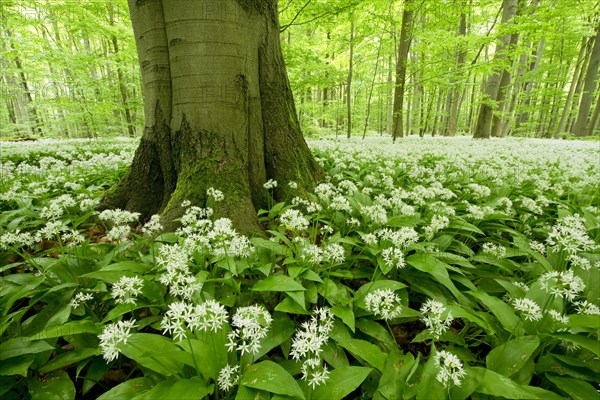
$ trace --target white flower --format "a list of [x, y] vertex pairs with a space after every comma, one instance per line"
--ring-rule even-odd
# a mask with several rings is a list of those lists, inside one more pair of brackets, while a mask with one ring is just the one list
[[382, 253], [382, 257], [384, 261], [388, 266], [393, 267], [397, 269], [401, 269], [405, 267], [405, 262], [404, 255], [401, 249], [394, 247], [383, 249]]
[[568, 271], [560, 272], [555, 271], [547, 272], [539, 277], [543, 289], [550, 293], [562, 298], [572, 301], [575, 297], [585, 289], [585, 282], [579, 277], [574, 275], [573, 270], [566, 270]]
[[160, 222], [160, 216], [158, 215], [152, 215], [150, 219], [142, 228], [142, 233], [147, 236], [152, 236], [161, 231], [163, 228], [162, 224]]
[[550, 246], [561, 246], [569, 255], [573, 255], [583, 251], [587, 251], [597, 248], [597, 246], [587, 233], [583, 220], [578, 214], [573, 214], [575, 215], [560, 218], [557, 224], [552, 227], [552, 231], [550, 232], [546, 241]]
[[541, 308], [537, 303], [532, 300], [525, 298], [518, 298], [513, 300], [513, 304], [515, 309], [523, 314], [525, 320], [536, 321], [540, 320], [542, 317]]
[[489, 242], [485, 242], [482, 247], [482, 251], [484, 254], [488, 254], [495, 258], [499, 259], [503, 259], [506, 255], [506, 249], [504, 246]]
[[280, 217], [280, 222], [284, 225], [289, 229], [294, 231], [306, 229], [310, 224], [310, 223], [299, 210], [293, 209], [287, 209]]
[[102, 211], [99, 215], [99, 218], [103, 220], [108, 221], [116, 225], [125, 225], [137, 221], [140, 215], [140, 213], [135, 212], [131, 212], [118, 209], [110, 210], [111, 209]]
[[292, 189], [297, 189], [298, 187], [298, 186], [297, 182], [291, 181], [289, 183], [288, 181], [288, 186]]
[[70, 302], [69, 304], [72, 308], [76, 308], [83, 302], [93, 299], [92, 293], [88, 293], [78, 292]]
[[379, 316], [386, 320], [390, 320], [396, 318], [401, 315], [401, 301], [399, 296], [389, 289], [378, 289], [370, 293], [365, 297], [366, 309], [377, 316]]
[[270, 190], [276, 187], [277, 187], [277, 181], [272, 179], [269, 179], [263, 186], [265, 189]]
[[569, 324], [569, 317], [560, 313], [559, 311], [553, 309], [548, 311], [549, 315], [556, 321], [562, 324], [567, 325]]
[[172, 334], [175, 339], [180, 341], [187, 337], [188, 331], [193, 333], [197, 331], [210, 332], [216, 332], [221, 329], [227, 320], [228, 314], [224, 306], [214, 300], [209, 300], [201, 304], [195, 305], [181, 301], [171, 303], [161, 322], [161, 327], [165, 333]]
[[303, 248], [302, 253], [302, 259], [312, 264], [320, 264], [323, 260], [324, 256], [323, 251], [319, 246], [310, 244]]
[[113, 285], [111, 294], [117, 304], [136, 304], [136, 297], [141, 294], [143, 287], [143, 283], [142, 279], [137, 276], [131, 277], [123, 276]]
[[211, 197], [213, 198], [215, 202], [219, 202], [223, 200], [224, 200], [224, 196], [223, 192], [212, 187], [211, 187], [207, 189], [207, 196]]
[[371, 206], [363, 206], [361, 209], [361, 213], [366, 219], [370, 219], [372, 221], [376, 224], [382, 225], [387, 223], [387, 213], [385, 209], [380, 205], [375, 204]]
[[467, 374], [464, 370], [463, 365], [459, 358], [455, 354], [442, 350], [435, 354], [434, 360], [436, 367], [437, 365], [440, 369], [436, 377], [437, 380], [442, 383], [445, 387], [449, 387], [451, 383], [457, 386], [461, 386], [461, 379]]
[[135, 320], [130, 320], [126, 321], [119, 321], [119, 322], [107, 325], [103, 330], [102, 334], [99, 335], [100, 345], [104, 359], [109, 362], [118, 358], [119, 352], [119, 346], [126, 343], [131, 334], [131, 330], [136, 327]]
[[236, 385], [238, 384], [240, 378], [239, 369], [239, 365], [232, 366], [228, 364], [220, 370], [217, 381], [218, 383], [219, 389], [226, 392], [232, 389]]
[[589, 271], [592, 266], [591, 261], [586, 258], [576, 255], [570, 255], [569, 257], [569, 261], [570, 261], [572, 266], [575, 266], [587, 271], [588, 269]]
[[582, 300], [584, 301], [579, 301], [572, 303], [577, 306], [577, 313], [580, 315], [600, 315], [600, 307], [594, 304], [587, 301], [588, 300]]
[[239, 350], [242, 354], [249, 353], [257, 354], [261, 347], [260, 341], [266, 337], [268, 330], [273, 319], [264, 306], [260, 305], [249, 306], [238, 308], [232, 319], [232, 326], [234, 329], [228, 336], [228, 342], [227, 346], [229, 351]]
[[449, 327], [454, 319], [451, 314], [446, 308], [443, 303], [430, 299], [429, 298], [422, 306], [420, 310], [422, 314], [420, 319], [427, 327], [434, 338], [438, 340]]
[[345, 261], [345, 252], [344, 248], [341, 244], [337, 243], [333, 243], [326, 246], [324, 250], [324, 257], [333, 263], [341, 263]]

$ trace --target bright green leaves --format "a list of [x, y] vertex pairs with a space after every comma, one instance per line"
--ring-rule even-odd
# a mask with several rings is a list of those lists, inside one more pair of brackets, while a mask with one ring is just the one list
[[337, 368], [331, 372], [328, 381], [323, 385], [318, 387], [312, 392], [312, 400], [341, 400], [358, 388], [371, 372], [372, 368], [347, 366], [347, 367]]
[[282, 367], [278, 364], [271, 361], [263, 361], [249, 367], [240, 380], [240, 385], [255, 389], [263, 390], [271, 393], [283, 395], [301, 399], [305, 399], [304, 393], [294, 378]]

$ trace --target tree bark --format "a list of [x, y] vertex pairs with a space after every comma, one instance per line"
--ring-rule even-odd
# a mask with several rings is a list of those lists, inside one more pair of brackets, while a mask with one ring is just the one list
[[394, 141], [399, 137], [404, 137], [403, 126], [403, 112], [404, 94], [406, 79], [406, 74], [409, 50], [411, 41], [413, 13], [414, 0], [405, 0], [402, 21], [400, 41], [398, 48], [398, 54], [396, 70], [396, 76], [393, 111], [393, 121], [392, 136]]
[[[448, 136], [455, 136], [457, 132], [460, 94], [462, 90], [462, 86], [458, 83], [464, 81], [464, 67], [466, 63], [466, 59], [467, 53], [464, 44], [457, 46], [456, 53], [457, 62], [456, 63], [456, 70], [451, 79], [451, 90], [449, 98], [449, 116], [447, 132]], [[466, 3], [464, 0], [459, 4], [461, 11], [458, 31], [458, 35], [462, 37], [466, 37]]]
[[[510, 43], [511, 35], [504, 35], [498, 44], [494, 56], [493, 63], [500, 66], [495, 68], [495, 72], [488, 78], [482, 98], [476, 126], [473, 138], [489, 138], [491, 134], [494, 112], [497, 107], [497, 98], [500, 91], [502, 75], [505, 68], [501, 66], [505, 61], [507, 57], [506, 50]], [[503, 0], [502, 6], [503, 8], [502, 25], [507, 26], [516, 14], [517, 8], [517, 0]]]
[[594, 92], [596, 85], [596, 80], [600, 66], [600, 23], [598, 26], [594, 44], [584, 81], [584, 85], [579, 106], [579, 111], [577, 119], [571, 132], [577, 136], [582, 136], [586, 133], [591, 109]]
[[350, 46], [349, 63], [349, 67], [347, 83], [346, 94], [347, 118], [347, 138], [351, 138], [352, 134], [352, 111], [351, 92], [353, 73], [353, 66], [354, 44], [354, 16], [351, 14]]
[[[182, 201], [189, 200], [193, 205], [213, 207], [217, 216], [229, 217], [242, 233], [261, 233], [255, 210], [266, 207], [267, 193], [263, 186], [267, 179], [277, 180], [279, 185], [274, 192], [276, 198], [301, 194], [311, 188], [322, 175], [322, 171], [312, 156], [302, 136], [281, 52], [277, 5], [277, 0], [195, 0], [128, 0], [142, 73], [145, 111], [145, 130], [128, 173], [105, 197], [101, 208], [123, 208], [139, 212], [146, 217], [160, 212], [168, 229], [176, 227], [174, 220], [183, 214]], [[205, 194], [209, 186], [224, 191], [225, 201], [213, 203]], [[287, 184], [290, 180], [298, 183], [298, 190], [293, 193]]]

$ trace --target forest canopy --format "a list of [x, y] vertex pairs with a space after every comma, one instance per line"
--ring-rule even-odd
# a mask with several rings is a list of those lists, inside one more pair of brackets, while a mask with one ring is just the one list
[[[412, 11], [408, 53], [400, 61], [406, 69], [402, 104], [404, 133], [408, 135], [474, 135], [482, 105], [491, 105], [495, 120], [492, 136], [564, 137], [598, 135], [599, 96], [598, 73], [599, 45], [593, 46], [598, 35], [600, 3], [596, 0], [557, 1], [553, 0], [435, 0], [281, 0], [279, 4], [282, 47], [304, 134], [332, 133], [346, 135], [382, 134], [391, 133], [400, 41], [404, 10]], [[13, 0], [0, 3], [2, 34], [0, 53], [2, 100], [0, 104], [0, 132], [1, 136], [92, 137], [141, 134], [143, 123], [143, 96], [136, 50], [126, 1], [58, 1]], [[489, 96], [489, 85], [495, 81], [497, 86], [495, 99]], [[513, 8], [513, 18], [504, 18], [509, 7]]]

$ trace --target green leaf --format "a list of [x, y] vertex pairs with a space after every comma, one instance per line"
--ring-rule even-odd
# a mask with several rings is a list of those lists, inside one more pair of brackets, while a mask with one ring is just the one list
[[132, 334], [125, 344], [121, 345], [120, 349], [123, 354], [143, 366], [165, 376], [175, 375], [182, 371], [184, 363], [193, 366], [193, 361], [191, 355], [183, 351], [179, 348], [169, 339], [163, 336], [155, 334], [138, 333]]
[[435, 378], [439, 370], [439, 367], [435, 365], [435, 359], [436, 349], [432, 344], [430, 353], [428, 359], [424, 366], [419, 385], [417, 389], [417, 400], [436, 400], [440, 399], [442, 400], [446, 398], [446, 389], [442, 383]]
[[600, 345], [598, 341], [581, 335], [573, 334], [554, 334], [553, 337], [557, 339], [567, 341], [575, 344], [593, 352], [596, 356], [600, 357]]
[[143, 302], [139, 302], [135, 304], [120, 304], [111, 309], [104, 318], [102, 322], [105, 323], [111, 321], [119, 320], [121, 316], [127, 313], [132, 312], [138, 309], [149, 307], [149, 305]]
[[360, 331], [369, 336], [377, 340], [380, 345], [384, 346], [384, 350], [390, 351], [397, 348], [397, 344], [394, 338], [393, 339], [388, 330], [379, 323], [365, 318], [361, 318], [356, 321], [356, 326]]
[[355, 319], [353, 311], [350, 305], [344, 306], [339, 305], [331, 308], [330, 310], [333, 314], [339, 318], [354, 332], [355, 330]]
[[486, 234], [482, 231], [476, 226], [459, 218], [453, 218], [450, 223], [448, 229], [453, 229], [458, 231], [462, 231], [474, 233], [484, 236]]
[[86, 333], [97, 335], [101, 332], [101, 327], [97, 324], [90, 320], [80, 320], [66, 323], [62, 325], [46, 327], [40, 332], [29, 337], [26, 339], [32, 340], [45, 339], [63, 337]]
[[39, 370], [41, 373], [45, 373], [61, 368], [74, 364], [80, 361], [100, 354], [100, 348], [85, 348], [81, 349], [76, 349], [59, 355], [51, 360]]
[[527, 390], [527, 387], [518, 384], [509, 378], [488, 369], [486, 369], [480, 385], [476, 390], [476, 392], [493, 396], [503, 397], [509, 399], [538, 399], [538, 397]]
[[486, 357], [486, 364], [487, 368], [500, 374], [509, 377], [517, 373], [526, 363], [540, 345], [540, 339], [536, 336], [524, 336], [509, 341], [493, 349]]
[[349, 366], [347, 367], [338, 368], [331, 371], [329, 378], [324, 385], [318, 386], [315, 389], [312, 394], [312, 400], [341, 400], [358, 388], [371, 372], [372, 368]]
[[300, 305], [294, 300], [289, 297], [286, 297], [275, 307], [275, 311], [277, 311], [285, 313], [305, 315], [310, 315], [310, 312]]
[[270, 291], [279, 292], [298, 291], [302, 291], [306, 290], [302, 285], [293, 279], [288, 276], [284, 275], [271, 275], [266, 278], [256, 283], [250, 290], [257, 291]]
[[515, 313], [513, 308], [505, 303], [497, 297], [494, 297], [483, 292], [476, 292], [470, 291], [468, 293], [483, 303], [498, 320], [503, 327], [509, 332], [513, 332], [517, 325], [520, 319]]
[[407, 287], [406, 285], [397, 281], [384, 279], [370, 282], [361, 286], [356, 292], [354, 296], [356, 306], [366, 309], [366, 304], [364, 298], [370, 293], [379, 289], [383, 290], [388, 289], [395, 292], [396, 291]]
[[46, 342], [41, 340], [37, 341], [32, 341], [27, 338], [18, 337], [16, 338], [10, 339], [0, 344], [0, 360], [4, 360], [10, 358], [30, 354], [35, 354], [50, 350], [54, 350], [54, 347], [50, 345]]
[[347, 350], [356, 357], [366, 362], [381, 372], [382, 372], [384, 367], [387, 356], [378, 346], [366, 341], [358, 339], [350, 339], [348, 340], [340, 341], [338, 344]]
[[138, 395], [151, 389], [154, 385], [153, 380], [147, 377], [140, 377], [128, 380], [114, 387], [97, 398], [97, 400], [127, 399], [131, 399]]
[[427, 253], [416, 253], [406, 258], [406, 262], [416, 269], [431, 275], [441, 284], [447, 288], [453, 294], [455, 298], [461, 302], [465, 301], [464, 296], [456, 287], [448, 275], [447, 264], [439, 260], [431, 254]]
[[600, 329], [600, 318], [596, 315], [569, 315], [569, 327], [575, 327], [588, 328], [597, 330]]
[[213, 385], [206, 385], [200, 377], [194, 377], [190, 379], [179, 379], [175, 382], [169, 381], [162, 381], [160, 382], [150, 390], [132, 398], [132, 400], [144, 400], [165, 399], [192, 400], [201, 399], [213, 392]]
[[268, 392], [247, 387], [243, 386], [239, 386], [236, 395], [235, 400], [270, 400], [270, 395]]
[[197, 334], [202, 336], [200, 339], [187, 339], [177, 344], [195, 359], [194, 368], [198, 368], [199, 372], [207, 382], [211, 378], [216, 381], [219, 371], [228, 363], [228, 357], [226, 345], [227, 337], [225, 331], [220, 331], [216, 333], [211, 332]]
[[35, 356], [31, 355], [24, 355], [26, 356], [14, 357], [0, 363], [0, 376], [6, 376], [19, 375], [27, 378], [29, 368], [33, 362]]
[[271, 361], [264, 361], [250, 366], [249, 366], [243, 375], [240, 381], [240, 385], [273, 393], [283, 395], [304, 399], [304, 393], [294, 378], [282, 367], [276, 363]]
[[590, 384], [588, 382], [577, 379], [566, 377], [561, 377], [550, 374], [546, 374], [546, 377], [562, 391], [566, 393], [571, 398], [575, 400], [583, 400], [598, 399], [599, 394], [595, 388]]
[[261, 342], [261, 347], [257, 354], [255, 354], [255, 359], [258, 359], [269, 352], [271, 350], [280, 345], [291, 338], [297, 328], [294, 323], [286, 314], [280, 313], [275, 313], [270, 330], [266, 337]]
[[131, 277], [137, 275], [141, 275], [148, 271], [151, 267], [150, 265], [132, 261], [124, 261], [106, 266], [97, 271], [96, 271], [81, 275], [83, 277], [98, 279], [111, 284], [115, 283], [124, 276]]
[[474, 311], [466, 307], [461, 306], [457, 305], [447, 305], [446, 307], [451, 314], [455, 318], [461, 318], [473, 323], [484, 329], [487, 333], [491, 335], [495, 334], [495, 332], [491, 325], [489, 324], [483, 319], [486, 314], [479, 312]]
[[35, 377], [29, 378], [29, 393], [32, 400], [71, 400], [75, 398], [76, 391], [73, 383], [68, 374], [64, 371], [59, 371], [44, 377], [43, 381]]
[[402, 354], [398, 349], [394, 349], [388, 356], [377, 390], [381, 395], [390, 400], [402, 397], [407, 381], [408, 376], [415, 362], [415, 358], [410, 353]]

